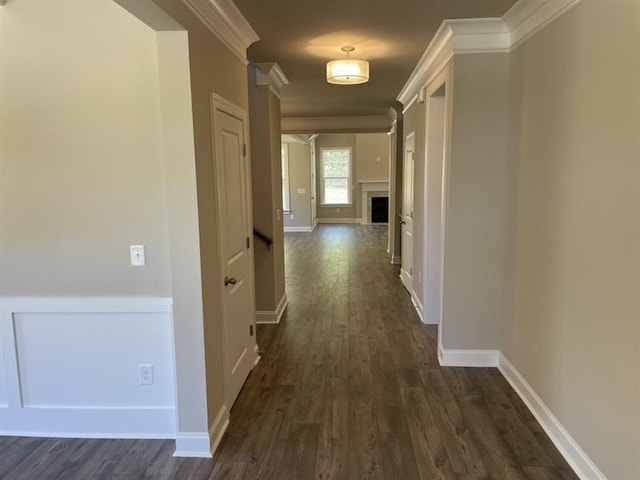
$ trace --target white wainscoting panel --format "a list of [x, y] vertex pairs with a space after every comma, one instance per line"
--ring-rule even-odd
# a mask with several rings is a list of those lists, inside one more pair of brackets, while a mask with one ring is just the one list
[[[175, 378], [172, 336], [171, 299], [167, 298], [5, 298], [0, 300], [0, 338], [7, 408], [0, 419], [0, 434], [75, 437], [120, 438], [170, 438], [175, 436]], [[153, 365], [153, 385], [141, 385], [139, 377], [140, 364]]]

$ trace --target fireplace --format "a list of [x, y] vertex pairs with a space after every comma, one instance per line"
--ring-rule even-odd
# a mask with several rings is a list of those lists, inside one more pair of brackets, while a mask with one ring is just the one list
[[[384, 223], [388, 223], [389, 211], [388, 205], [389, 201], [389, 183], [386, 181], [360, 181], [361, 191], [361, 204], [362, 224], [365, 225], [375, 223], [381, 224]], [[386, 200], [385, 214], [384, 218], [378, 216], [375, 221], [372, 216], [373, 212], [373, 204], [375, 198], [376, 203], [379, 201], [385, 202]], [[376, 208], [382, 208], [384, 207], [378, 206]]]
[[371, 223], [388, 223], [388, 219], [389, 197], [371, 197]]

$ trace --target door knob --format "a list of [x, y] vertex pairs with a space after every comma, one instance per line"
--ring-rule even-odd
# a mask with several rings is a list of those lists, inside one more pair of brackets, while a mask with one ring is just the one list
[[224, 285], [226, 286], [231, 285], [235, 285], [237, 282], [237, 280], [233, 277], [225, 277], [224, 281]]

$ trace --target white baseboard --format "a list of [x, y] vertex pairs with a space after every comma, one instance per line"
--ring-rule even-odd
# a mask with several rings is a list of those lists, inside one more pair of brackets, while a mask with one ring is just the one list
[[261, 358], [260, 354], [259, 353], [259, 347], [257, 343], [255, 344], [254, 345], [254, 354], [255, 356], [254, 367], [260, 362]]
[[313, 231], [314, 227], [310, 226], [285, 226], [284, 228], [284, 232], [286, 233], [303, 232], [308, 233]]
[[440, 366], [463, 367], [497, 367], [531, 412], [559, 451], [581, 480], [607, 480], [604, 475], [555, 416], [524, 378], [502, 352], [498, 350], [462, 350], [446, 349], [440, 344], [437, 352]]
[[256, 311], [256, 324], [278, 324], [288, 304], [288, 298], [287, 300], [286, 292], [281, 299], [275, 311]]
[[438, 352], [438, 358], [441, 366], [464, 367], [498, 367], [498, 358], [499, 352], [496, 350], [473, 350], [451, 349], [446, 349], [439, 345]]
[[415, 291], [412, 290], [410, 295], [411, 301], [417, 314], [419, 317], [422, 323], [426, 323], [424, 321], [424, 309], [418, 297], [415, 292]]
[[229, 424], [229, 411], [226, 404], [223, 404], [209, 430], [208, 433], [202, 432], [178, 432], [176, 436], [176, 449], [173, 456], [178, 457], [211, 458], [215, 452]]
[[391, 264], [398, 265], [402, 264], [401, 263], [401, 256], [392, 256], [391, 259]]
[[584, 480], [607, 480], [604, 475], [578, 444], [518, 371], [502, 353], [498, 351], [498, 368], [532, 413], [563, 456], [579, 477]]
[[210, 449], [211, 441], [208, 433], [204, 432], [200, 433], [188, 432], [181, 432], [176, 435], [176, 449], [173, 455], [175, 457], [211, 458], [212, 454]]
[[318, 218], [316, 223], [325, 224], [361, 224], [362, 220], [359, 218]]
[[412, 292], [412, 287], [410, 283], [410, 281], [411, 277], [408, 276], [405, 271], [401, 268], [400, 273], [400, 278], [403, 285], [408, 292]]

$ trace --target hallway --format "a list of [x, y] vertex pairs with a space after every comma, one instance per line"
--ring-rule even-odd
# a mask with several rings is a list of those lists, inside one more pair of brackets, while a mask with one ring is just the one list
[[319, 225], [313, 233], [286, 234], [287, 293], [291, 301], [280, 325], [258, 327], [259, 346], [266, 351], [248, 379], [231, 413], [231, 423], [214, 459], [172, 458], [173, 442], [152, 440], [71, 440], [0, 438], [0, 477], [4, 479], [117, 479], [121, 480], [290, 479], [386, 479], [514, 479], [549, 480], [577, 478], [497, 369], [440, 368], [436, 356], [436, 327], [421, 324], [398, 277], [398, 267], [387, 263], [385, 226]]
[[437, 328], [421, 324], [398, 277], [398, 267], [389, 264], [385, 251], [387, 229], [383, 226], [319, 225], [312, 234], [286, 234], [287, 293], [291, 301], [280, 325], [258, 327], [258, 344], [266, 350], [234, 407], [231, 424], [216, 456], [218, 472], [229, 471], [227, 478], [322, 479], [519, 479], [577, 479], [518, 397], [496, 369], [439, 368], [436, 354]]

